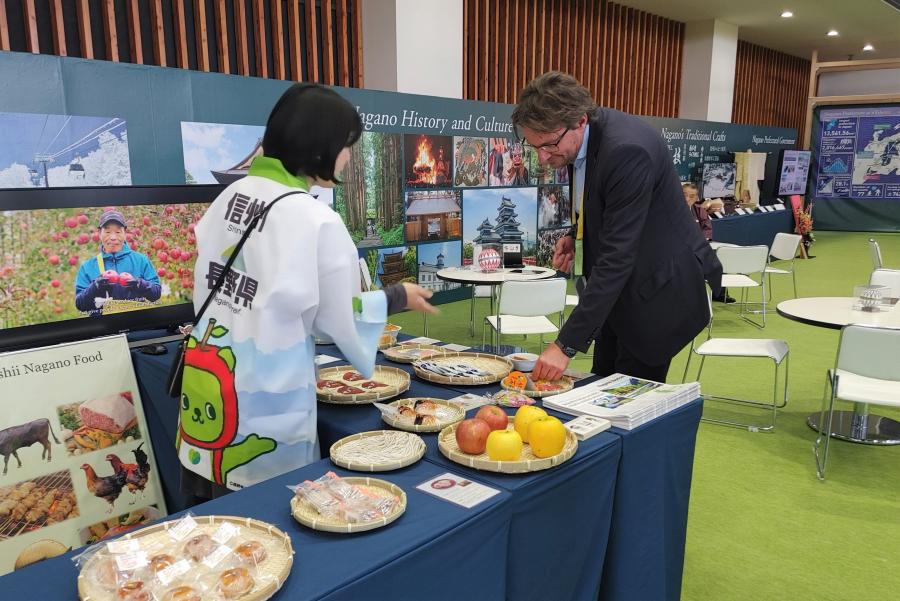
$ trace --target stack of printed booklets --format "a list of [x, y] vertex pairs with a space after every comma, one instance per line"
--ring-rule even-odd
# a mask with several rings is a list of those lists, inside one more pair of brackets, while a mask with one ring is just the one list
[[579, 387], [565, 393], [544, 398], [542, 403], [545, 407], [576, 416], [589, 415], [607, 419], [616, 427], [628, 430], [635, 428], [659, 416], [674, 410], [700, 397], [700, 388], [697, 382], [675, 385], [664, 384], [620, 374], [614, 374], [600, 380]]

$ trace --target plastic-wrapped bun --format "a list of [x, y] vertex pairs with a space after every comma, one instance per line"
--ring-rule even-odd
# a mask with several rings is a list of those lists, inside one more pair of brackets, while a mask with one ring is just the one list
[[150, 601], [151, 597], [150, 593], [145, 587], [143, 581], [138, 580], [134, 580], [126, 583], [117, 589], [116, 594], [116, 599], [122, 601]]
[[251, 540], [240, 545], [234, 549], [234, 553], [238, 556], [243, 563], [250, 565], [257, 565], [262, 562], [267, 558], [267, 552], [265, 547], [259, 541]]
[[118, 587], [119, 584], [127, 580], [132, 576], [131, 572], [120, 572], [114, 558], [110, 557], [101, 561], [97, 566], [95, 575], [96, 581], [106, 588], [111, 589]]
[[216, 549], [217, 545], [213, 539], [207, 534], [200, 534], [189, 539], [185, 545], [184, 550], [193, 560], [198, 562], [202, 560]]
[[168, 591], [167, 591], [163, 597], [163, 601], [203, 601], [200, 592], [196, 589], [190, 586], [184, 586], [179, 586]]
[[172, 555], [164, 554], [160, 554], [152, 557], [149, 561], [149, 567], [155, 574], [175, 563], [176, 559]]
[[248, 570], [243, 567], [236, 567], [225, 571], [220, 574], [218, 588], [222, 595], [229, 599], [233, 599], [242, 596], [251, 590], [254, 585], [254, 581]]

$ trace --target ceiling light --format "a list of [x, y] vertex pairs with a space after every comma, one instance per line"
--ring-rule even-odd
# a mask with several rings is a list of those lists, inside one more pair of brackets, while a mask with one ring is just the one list
[[875, 50], [873, 46], [870, 44], [866, 44], [863, 48], [862, 50], [868, 52], [874, 51]]
[[831, 37], [835, 37], [839, 35], [839, 32], [836, 30], [832, 29], [827, 32], [827, 36]]
[[785, 10], [781, 15], [782, 18], [790, 18], [794, 16], [792, 12]]

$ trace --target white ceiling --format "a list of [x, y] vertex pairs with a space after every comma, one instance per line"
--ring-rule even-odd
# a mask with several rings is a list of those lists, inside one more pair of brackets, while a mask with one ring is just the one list
[[[819, 61], [846, 60], [850, 54], [855, 59], [900, 58], [900, 11], [881, 0], [614, 0], [618, 3], [682, 22], [716, 19], [739, 26], [739, 39], [808, 59], [816, 48], [819, 52]], [[841, 34], [837, 37], [826, 37], [828, 29], [835, 29]], [[875, 47], [875, 52], [863, 52], [862, 47], [868, 43]], [[791, 19], [780, 16], [785, 9], [795, 13]]]

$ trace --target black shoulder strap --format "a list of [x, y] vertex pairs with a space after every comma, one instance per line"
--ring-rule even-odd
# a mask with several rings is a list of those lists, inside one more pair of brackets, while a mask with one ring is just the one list
[[298, 190], [283, 194], [273, 200], [261, 211], [255, 214], [255, 215], [243, 233], [233, 252], [228, 259], [223, 269], [208, 296], [201, 307], [195, 318], [195, 324], [199, 322], [214, 297], [222, 286], [228, 273], [233, 265], [241, 250], [248, 238], [259, 222], [278, 201], [288, 196], [307, 192]]

